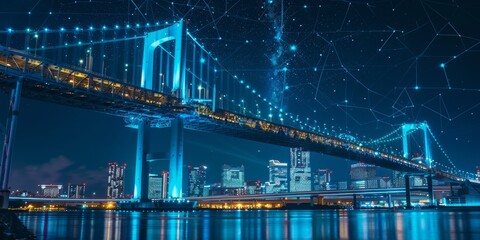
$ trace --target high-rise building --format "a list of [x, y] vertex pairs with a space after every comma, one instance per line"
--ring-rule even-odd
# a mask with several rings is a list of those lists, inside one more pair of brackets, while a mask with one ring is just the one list
[[62, 189], [62, 185], [46, 184], [38, 185], [41, 187], [43, 196], [43, 197], [54, 198], [58, 198], [60, 195], [60, 190]]
[[350, 173], [351, 179], [352, 180], [367, 180], [376, 176], [376, 166], [363, 163], [356, 163], [351, 165]]
[[288, 165], [287, 163], [283, 163], [278, 160], [269, 160], [269, 185], [272, 186], [272, 192], [268, 192], [270, 193], [287, 192], [288, 190]]
[[480, 168], [478, 165], [476, 168], [477, 181], [480, 181]]
[[312, 187], [311, 180], [310, 155], [311, 152], [305, 151], [301, 148], [290, 148], [290, 175], [289, 190], [290, 192], [307, 191], [311, 191]]
[[222, 174], [222, 187], [231, 188], [243, 188], [245, 185], [244, 166], [238, 167], [232, 167], [228, 165], [224, 164]]
[[123, 198], [124, 196], [124, 176], [126, 165], [126, 164], [122, 165], [118, 165], [115, 161], [114, 163], [108, 163], [109, 167], [108, 174], [108, 178], [107, 197], [112, 199]]
[[325, 190], [330, 190], [330, 186], [331, 176], [332, 171], [328, 169], [318, 169], [317, 171], [313, 172], [313, 189], [314, 191]]
[[193, 197], [199, 197], [203, 196], [203, 189], [206, 183], [206, 171], [207, 167], [203, 165], [202, 166], [196, 167], [189, 166], [187, 167], [188, 171], [188, 180], [189, 178], [188, 184], [189, 182], [188, 189], [188, 196]]
[[70, 184], [69, 182], [68, 187], [68, 198], [81, 199], [85, 198], [85, 193], [86, 185], [85, 183], [81, 184]]
[[149, 174], [148, 185], [148, 199], [158, 199], [162, 198], [163, 180], [162, 177], [157, 174]]
[[393, 171], [393, 175], [392, 182], [393, 187], [400, 188], [406, 187], [405, 186], [405, 181], [404, 174], [402, 172], [398, 171]]
[[162, 178], [161, 191], [162, 198], [167, 198], [169, 197], [168, 192], [169, 173], [168, 171], [162, 171], [161, 174]]

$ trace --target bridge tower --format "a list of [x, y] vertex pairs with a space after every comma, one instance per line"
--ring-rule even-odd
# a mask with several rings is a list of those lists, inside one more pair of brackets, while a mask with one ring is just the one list
[[[402, 130], [403, 152], [403, 157], [409, 160], [408, 139], [408, 134], [413, 131], [417, 130], [421, 130], [423, 133], [423, 140], [425, 156], [425, 162], [430, 169], [432, 166], [432, 159], [430, 147], [428, 139], [428, 126], [426, 122], [422, 122], [424, 123], [404, 124], [402, 126]], [[406, 173], [405, 178], [406, 198], [407, 208], [412, 208], [411, 201], [411, 191], [416, 189], [411, 189], [410, 177], [415, 177], [415, 175], [410, 174]], [[432, 176], [431, 174], [426, 174], [427, 182], [427, 188], [426, 190], [428, 194], [428, 198], [431, 205], [435, 204], [434, 203]], [[425, 189], [419, 189], [423, 191]]]
[[[182, 116], [176, 116], [174, 119], [164, 118], [158, 122], [149, 122], [145, 119], [137, 121], [130, 126], [137, 129], [137, 148], [135, 168], [135, 176], [134, 199], [140, 202], [148, 202], [148, 179], [147, 167], [145, 142], [149, 140], [143, 135], [148, 131], [148, 126], [160, 128], [167, 127], [171, 127], [171, 137], [169, 171], [168, 197], [175, 198], [182, 198], [183, 158], [183, 138], [184, 128]], [[147, 33], [144, 40], [144, 44], [143, 61], [141, 77], [141, 87], [154, 90], [153, 77], [155, 73], [155, 50], [161, 46], [161, 44], [170, 41], [175, 41], [173, 69], [173, 75], [171, 79], [166, 79], [166, 89], [175, 96], [181, 99], [182, 103], [189, 101], [186, 84], [186, 30], [183, 21], [179, 22], [163, 29]]]
[[408, 140], [408, 134], [412, 131], [416, 130], [420, 130], [423, 131], [423, 140], [425, 155], [425, 162], [431, 169], [432, 165], [432, 160], [429, 142], [428, 139], [428, 126], [426, 122], [422, 122], [424, 123], [404, 124], [402, 125], [402, 129], [403, 151], [403, 157], [407, 159], [409, 159]]
[[186, 74], [186, 30], [183, 21], [179, 21], [173, 25], [163, 29], [148, 33], [145, 37], [141, 77], [141, 87], [149, 89], [153, 89], [153, 80], [155, 65], [155, 50], [163, 43], [170, 41], [175, 41], [174, 53], [173, 74], [172, 79], [166, 79], [166, 87], [184, 102], [188, 101], [187, 97]]

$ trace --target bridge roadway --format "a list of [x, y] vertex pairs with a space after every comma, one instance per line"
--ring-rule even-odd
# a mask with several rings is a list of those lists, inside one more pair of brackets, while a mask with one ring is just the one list
[[15, 87], [16, 82], [21, 78], [23, 83], [22, 97], [87, 109], [131, 119], [140, 118], [148, 120], [152, 126], [159, 122], [174, 118], [179, 115], [183, 116], [185, 123], [185, 128], [227, 135], [240, 138], [288, 147], [303, 147], [308, 150], [348, 159], [372, 164], [382, 167], [412, 173], [421, 173], [434, 174], [436, 178], [441, 178], [462, 181], [466, 180], [455, 174], [428, 168], [426, 165], [412, 162], [404, 158], [386, 153], [378, 152], [370, 148], [317, 132], [283, 125], [219, 109], [213, 112], [209, 106], [194, 102], [184, 103], [174, 96], [128, 84], [108, 77], [72, 66], [58, 64], [53, 61], [33, 56], [24, 52], [6, 48], [0, 46], [0, 90], [6, 92]]
[[222, 195], [218, 196], [196, 197], [187, 197], [186, 199], [193, 201], [212, 201], [245, 200], [266, 200], [279, 199], [290, 198], [288, 199], [297, 198], [306, 198], [324, 196], [339, 196], [337, 197], [345, 196], [362, 195], [387, 194], [405, 194], [406, 191], [405, 188], [384, 188], [380, 189], [371, 189], [339, 190], [312, 191], [298, 192], [280, 193], [264, 194], [246, 195], [232, 196]]

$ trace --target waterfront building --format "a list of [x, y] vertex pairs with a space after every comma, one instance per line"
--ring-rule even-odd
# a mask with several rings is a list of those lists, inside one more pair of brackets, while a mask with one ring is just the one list
[[43, 197], [52, 198], [58, 198], [60, 195], [60, 190], [62, 189], [62, 185], [50, 184], [43, 184], [38, 186], [41, 186]]
[[310, 158], [310, 152], [305, 151], [301, 148], [290, 148], [290, 180], [288, 185], [290, 192], [305, 191], [311, 191], [312, 189], [311, 177]]
[[477, 181], [480, 181], [480, 167], [478, 166], [477, 165], [476, 170]]
[[196, 167], [189, 166], [187, 167], [188, 171], [188, 196], [191, 197], [200, 197], [204, 195], [203, 189], [206, 183], [206, 171], [207, 167], [203, 165], [202, 166]]
[[332, 171], [328, 169], [318, 169], [317, 171], [313, 172], [313, 189], [314, 191], [325, 190], [330, 190], [330, 185], [331, 175]]
[[85, 198], [86, 183], [80, 184], [70, 184], [69, 182], [68, 186], [68, 190], [67, 197], [70, 198], [77, 199], [81, 199]]
[[161, 190], [161, 198], [167, 198], [169, 197], [168, 192], [169, 173], [168, 171], [162, 171], [161, 174], [162, 179]]
[[126, 164], [120, 165], [119, 165], [115, 162], [113, 163], [108, 163], [108, 178], [107, 193], [107, 197], [111, 199], [124, 198], [124, 175], [126, 167]]
[[400, 188], [406, 187], [405, 186], [405, 181], [404, 174], [402, 172], [398, 171], [393, 171], [393, 175], [392, 182], [393, 187]]
[[250, 195], [255, 194], [261, 194], [262, 190], [262, 188], [261, 181], [259, 180], [255, 181], [246, 181], [246, 194]]
[[287, 192], [288, 190], [288, 165], [287, 163], [283, 163], [278, 160], [269, 160], [269, 185], [272, 185], [272, 190], [274, 191], [270, 193], [283, 192]]
[[244, 166], [238, 167], [232, 167], [228, 165], [224, 164], [222, 171], [222, 187], [229, 188], [243, 188], [245, 187], [245, 183]]
[[162, 176], [161, 176], [158, 174], [149, 173], [148, 184], [148, 199], [158, 199], [162, 198], [162, 187], [163, 181]]
[[352, 181], [357, 180], [367, 180], [376, 177], [376, 167], [377, 166], [363, 163], [356, 163], [351, 165], [350, 173], [351, 179]]

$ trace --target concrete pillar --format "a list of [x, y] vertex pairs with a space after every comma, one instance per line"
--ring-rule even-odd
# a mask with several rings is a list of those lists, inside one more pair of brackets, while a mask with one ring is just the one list
[[168, 191], [168, 197], [173, 198], [182, 198], [182, 191], [183, 169], [183, 153], [184, 131], [184, 125], [182, 116], [177, 116], [175, 120], [172, 121], [171, 129], [172, 129], [170, 152], [170, 165]]
[[388, 194], [388, 207], [391, 208], [393, 207], [391, 195], [392, 194]]
[[434, 199], [433, 186], [432, 175], [429, 174], [427, 177], [428, 196], [429, 202], [432, 207], [434, 204]]
[[313, 196], [310, 196], [310, 206], [314, 206], [315, 204], [316, 199], [315, 198], [317, 197]]
[[358, 209], [357, 198], [357, 194], [353, 194], [353, 201], [352, 199], [353, 203], [353, 207], [354, 209]]
[[137, 137], [136, 159], [135, 164], [135, 176], [134, 195], [134, 199], [140, 202], [144, 202], [148, 201], [148, 181], [146, 172], [148, 171], [148, 167], [146, 161], [145, 133], [145, 129], [146, 125], [145, 120], [141, 120], [138, 122]]
[[411, 201], [410, 183], [410, 177], [409, 175], [405, 175], [405, 180], [406, 196], [406, 202], [407, 206], [406, 207], [407, 209], [411, 209], [412, 208]]
[[9, 192], [9, 184], [10, 166], [12, 158], [14, 141], [15, 137], [17, 123], [18, 119], [21, 95], [23, 82], [23, 78], [19, 78], [16, 83], [16, 88], [12, 90], [10, 104], [10, 109], [9, 109], [5, 135], [1, 162], [0, 163], [0, 180], [1, 182], [0, 199], [1, 208], [6, 209], [8, 208], [10, 190]]

